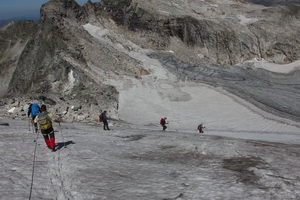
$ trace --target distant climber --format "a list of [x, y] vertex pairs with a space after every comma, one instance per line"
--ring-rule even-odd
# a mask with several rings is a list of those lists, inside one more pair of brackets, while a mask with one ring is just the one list
[[167, 128], [166, 124], [168, 124], [166, 120], [168, 119], [165, 117], [160, 119], [160, 124], [163, 128], [163, 130], [164, 132]]
[[110, 130], [108, 126], [107, 116], [106, 115], [107, 111], [103, 111], [99, 116], [99, 121], [102, 122], [103, 122], [103, 129], [106, 130]]
[[197, 128], [199, 131], [199, 133], [204, 133], [204, 128], [206, 127], [202, 124], [204, 123], [200, 123]]
[[34, 122], [35, 123], [39, 123], [40, 129], [46, 143], [47, 147], [53, 151], [55, 151], [55, 136], [54, 131], [52, 125], [52, 116], [47, 110], [46, 105], [42, 105], [41, 108], [41, 112], [35, 117]]
[[[31, 122], [33, 122], [35, 118], [41, 110], [40, 109], [39, 105], [37, 103], [33, 103], [31, 104], [30, 105], [28, 109], [28, 113], [27, 114], [29, 118], [30, 114], [32, 119]], [[36, 133], [38, 132], [38, 130], [37, 123], [32, 123], [34, 124]]]

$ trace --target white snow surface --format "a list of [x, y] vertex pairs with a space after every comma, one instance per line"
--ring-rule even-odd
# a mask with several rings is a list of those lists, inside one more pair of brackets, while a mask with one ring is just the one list
[[211, 131], [207, 130], [203, 135], [196, 132], [168, 130], [164, 133], [158, 126], [137, 126], [110, 120], [110, 131], [103, 131], [102, 125], [74, 124], [68, 123], [54, 124], [56, 138], [57, 152], [52, 152], [46, 147], [41, 135], [33, 133], [28, 121], [13, 119], [0, 119], [0, 125], [8, 122], [9, 126], [0, 126], [0, 149], [1, 155], [0, 186], [0, 200], [41, 199], [75, 200], [108, 199], [114, 200], [121, 199], [135, 200], [146, 199], [184, 199], [188, 200], [209, 199], [247, 199], [254, 200], [267, 199], [271, 200], [294, 199], [299, 199], [300, 195], [299, 167], [300, 163], [299, 154], [300, 134], [269, 132]]
[[[54, 124], [56, 137], [57, 151], [53, 152], [47, 149], [40, 133], [34, 134], [30, 123], [24, 120], [0, 118], [0, 150], [1, 154], [0, 167], [0, 200], [39, 199], [76, 200], [165, 199], [210, 200], [231, 199], [264, 200], [300, 199], [300, 176], [299, 167], [300, 127], [299, 123], [272, 115], [261, 110], [249, 103], [227, 92], [223, 89], [197, 83], [179, 81], [156, 61], [141, 53], [147, 51], [131, 44], [135, 50], [128, 53], [120, 44], [114, 47], [134, 58], [143, 61], [145, 69], [152, 73], [139, 79], [126, 76], [104, 80], [116, 87], [120, 93], [119, 106], [119, 121], [109, 120], [112, 131], [104, 131], [101, 124], [80, 124], [70, 123]], [[88, 24], [83, 27], [99, 40], [107, 34], [114, 34], [102, 28]], [[167, 117], [169, 124], [166, 132], [162, 131], [159, 123], [160, 117]], [[199, 134], [195, 128], [202, 121], [206, 127], [204, 134]], [[93, 66], [100, 76], [101, 70], [96, 70], [97, 66]], [[107, 45], [112, 45], [106, 39]]]
[[300, 60], [291, 63], [285, 64], [277, 64], [268, 62], [265, 60], [264, 59], [260, 60], [255, 59], [253, 60], [245, 62], [248, 63], [252, 63], [255, 68], [259, 68], [267, 70], [272, 72], [286, 74], [290, 73], [298, 69], [300, 69]]
[[239, 23], [243, 24], [244, 25], [250, 24], [255, 22], [259, 20], [256, 18], [247, 18], [246, 16], [242, 15], [237, 15], [238, 20], [239, 18]]

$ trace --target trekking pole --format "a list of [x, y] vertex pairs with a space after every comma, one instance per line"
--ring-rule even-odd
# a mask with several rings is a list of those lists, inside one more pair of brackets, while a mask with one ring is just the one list
[[31, 125], [31, 121], [29, 117], [28, 118], [29, 131], [31, 131], [30, 125], [31, 127], [30, 123]]
[[[34, 129], [34, 124], [32, 124], [32, 131], [33, 135], [35, 136]], [[35, 143], [37, 139], [37, 135], [35, 139], [35, 137], [34, 137], [34, 141]], [[36, 133], [37, 134], [38, 136], [38, 133]]]
[[34, 124], [31, 123], [32, 129], [33, 136], [34, 134], [35, 136], [34, 131]]
[[64, 144], [64, 148], [66, 148], [66, 147], [65, 143], [62, 129], [60, 123], [60, 119], [58, 123], [59, 123], [60, 130], [62, 137], [62, 138]]

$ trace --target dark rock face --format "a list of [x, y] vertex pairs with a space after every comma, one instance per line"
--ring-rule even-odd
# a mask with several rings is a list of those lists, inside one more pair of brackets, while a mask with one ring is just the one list
[[[232, 65], [257, 57], [280, 63], [298, 60], [300, 55], [299, 42], [296, 36], [299, 32], [298, 28], [294, 27], [294, 22], [299, 20], [299, 12], [300, 6], [296, 5], [287, 7], [267, 8], [262, 8], [255, 10], [257, 8], [248, 8], [248, 4], [238, 3], [230, 5], [232, 10], [235, 9], [241, 11], [234, 14], [254, 19], [252, 23], [244, 22], [240, 19], [233, 16], [226, 16], [226, 12], [229, 12], [227, 5], [219, 5], [219, 10], [215, 9], [209, 16], [204, 12], [198, 12], [192, 9], [196, 15], [188, 14], [182, 15], [180, 14], [176, 15], [176, 9], [173, 14], [164, 15], [157, 12], [157, 10], [151, 10], [143, 7], [144, 0], [136, 4], [131, 0], [119, 1], [102, 0], [103, 3], [111, 14], [112, 18], [119, 24], [133, 31], [142, 32], [148, 36], [150, 41], [154, 41], [157, 49], [168, 49], [171, 37], [176, 37], [190, 47], [203, 49], [207, 52], [205, 56], [210, 58], [212, 62], [223, 65]], [[157, 33], [154, 37], [152, 33]]]
[[21, 21], [17, 22], [12, 22], [8, 24], [0, 29], [0, 42], [1, 46], [0, 51], [0, 77], [1, 81], [0, 92], [0, 96], [3, 96], [7, 91], [9, 83], [14, 73], [21, 55], [23, 51], [25, 51], [27, 44], [31, 42], [36, 33], [38, 29], [38, 25], [32, 21]]

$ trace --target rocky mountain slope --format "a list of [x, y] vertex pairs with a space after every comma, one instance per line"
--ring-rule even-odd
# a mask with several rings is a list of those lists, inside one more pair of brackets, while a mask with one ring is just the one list
[[21, 21], [19, 22], [12, 22], [8, 24], [3, 28], [1, 30], [0, 40], [1, 46], [0, 50], [1, 70], [0, 76], [1, 80], [0, 93], [2, 97], [6, 93], [8, 85], [20, 59], [20, 57], [24, 50], [26, 46], [34, 36], [36, 31], [38, 30], [38, 25], [31, 21]]
[[[159, 62], [179, 79], [205, 83], [223, 88], [247, 100], [268, 111], [296, 120], [300, 120], [300, 87], [299, 70], [285, 75], [254, 69], [251, 64], [244, 62], [256, 59], [282, 64], [300, 60], [300, 19], [300, 6], [296, 4], [285, 6], [267, 7], [244, 1], [230, 0], [205, 0], [199, 1], [187, 0], [103, 0], [98, 3], [87, 2], [82, 8], [73, 0], [52, 0], [41, 7], [41, 23], [23, 22], [6, 25], [0, 29], [1, 55], [0, 66], [1, 88], [0, 92], [2, 109], [6, 110], [13, 106], [19, 107], [12, 115], [24, 115], [24, 104], [29, 103], [31, 99], [38, 99], [52, 106], [55, 111], [64, 114], [67, 121], [93, 121], [101, 110], [107, 109], [111, 117], [118, 118], [119, 92], [116, 87], [109, 83], [112, 79], [116, 81], [125, 76], [140, 79], [152, 73], [142, 61], [131, 55], [141, 49], [146, 56]], [[98, 27], [100, 31], [93, 33], [87, 31], [86, 24]], [[101, 36], [101, 40], [96, 39], [94, 35]]]
[[300, 3], [300, 1], [298, 0], [244, 0], [247, 2], [256, 3], [254, 4], [259, 4], [267, 6], [272, 6], [283, 5], [298, 4]]

